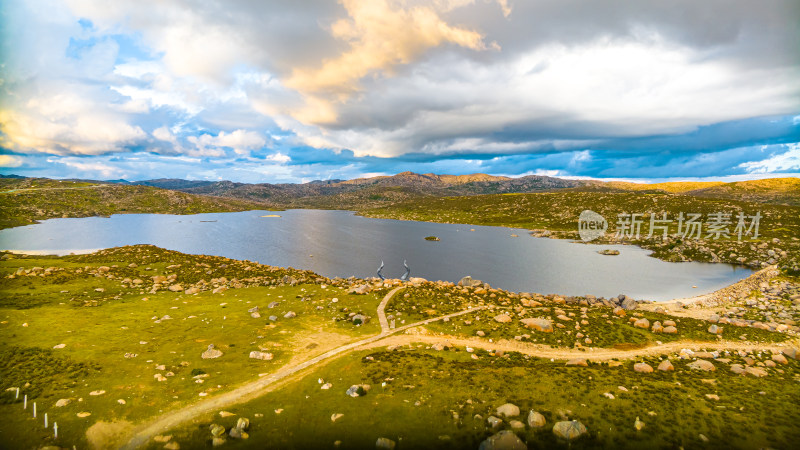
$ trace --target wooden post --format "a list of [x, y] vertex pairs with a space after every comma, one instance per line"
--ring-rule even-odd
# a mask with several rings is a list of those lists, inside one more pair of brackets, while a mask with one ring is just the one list
[[24, 395], [23, 409], [27, 409], [27, 394]]
[[19, 395], [19, 387], [16, 388], [16, 393], [15, 400], [18, 399]]
[[36, 402], [34, 402], [33, 405], [33, 417], [36, 418]]
[[44, 418], [44, 427], [47, 428], [48, 428], [48, 415], [49, 414], [45, 413]]
[[58, 429], [57, 422], [54, 422], [54, 429], [55, 437], [57, 440], [58, 436]]

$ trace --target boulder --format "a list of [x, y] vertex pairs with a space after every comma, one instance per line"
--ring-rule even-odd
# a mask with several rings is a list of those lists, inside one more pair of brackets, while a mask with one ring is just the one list
[[627, 297], [622, 301], [620, 305], [623, 309], [628, 310], [628, 311], [637, 309], [638, 304], [634, 299]]
[[288, 311], [284, 316], [284, 318], [292, 318], [296, 317], [296, 313], [293, 311]]
[[69, 405], [72, 401], [72, 399], [66, 398], [62, 399], [59, 399], [55, 404], [56, 407], [63, 407]]
[[173, 284], [168, 287], [169, 290], [173, 292], [179, 292], [184, 291], [183, 287], [179, 284]]
[[648, 319], [644, 318], [640, 318], [633, 323], [634, 327], [645, 329], [649, 329], [650, 327], [650, 323]]
[[661, 322], [657, 321], [655, 322], [654, 322], [651, 328], [651, 331], [654, 333], [662, 333], [664, 330], [664, 328]]
[[658, 365], [657, 369], [660, 371], [674, 371], [674, 367], [670, 361], [668, 360], [664, 360]]
[[512, 317], [506, 313], [502, 313], [494, 317], [494, 321], [501, 323], [508, 323], [512, 321]]
[[274, 354], [265, 352], [257, 351], [251, 351], [249, 354], [249, 358], [268, 361], [273, 359], [273, 355]]
[[576, 420], [570, 421], [560, 421], [555, 424], [552, 431], [558, 438], [570, 441], [578, 438], [587, 433], [587, 429], [583, 424]]
[[214, 347], [214, 344], [209, 344], [207, 350], [202, 353], [201, 356], [202, 359], [210, 359], [217, 358], [223, 355], [223, 353], [219, 350]]
[[758, 378], [767, 376], [769, 374], [763, 369], [758, 367], [752, 366], [749, 366], [745, 367], [744, 372], [746, 375], [750, 375]]
[[381, 437], [379, 438], [378, 438], [375, 445], [376, 445], [376, 449], [387, 450], [392, 450], [395, 448], [396, 444], [393, 440], [387, 438]]
[[364, 386], [366, 385], [352, 385], [351, 387], [347, 389], [346, 394], [347, 395], [351, 397], [358, 397], [366, 395], [368, 389]]
[[665, 326], [663, 329], [663, 333], [668, 334], [677, 334], [677, 328], [674, 326]]
[[774, 354], [771, 359], [777, 363], [785, 365], [785, 364], [789, 364], [787, 359], [784, 355], [780, 354]]
[[643, 363], [635, 363], [633, 367], [634, 371], [641, 373], [651, 373], [653, 372], [653, 368], [649, 364]]
[[669, 326], [676, 327], [677, 325], [675, 321], [671, 320], [666, 320], [663, 322], [663, 326], [667, 327]]
[[216, 437], [220, 437], [224, 435], [225, 433], [225, 427], [221, 426], [222, 425], [214, 424], [212, 423], [209, 427], [210, 433], [211, 431], [212, 436]]
[[527, 318], [520, 321], [526, 327], [537, 331], [544, 332], [553, 332], [553, 326], [551, 321], [547, 319], [539, 318]]
[[722, 334], [722, 328], [715, 324], [709, 325], [708, 332], [712, 334], [718, 334], [716, 335]]
[[470, 276], [465, 276], [456, 284], [459, 286], [466, 287], [470, 287], [482, 285], [483, 283], [479, 280], [472, 279], [472, 277]]
[[502, 426], [502, 419], [500, 419], [494, 416], [489, 416], [487, 419], [487, 423], [493, 428], [498, 428], [501, 424]]
[[574, 366], [587, 367], [588, 363], [586, 359], [580, 358], [574, 358], [576, 359], [571, 359], [567, 361], [565, 365], [568, 366]]
[[538, 412], [531, 410], [527, 417], [527, 423], [529, 427], [534, 428], [538, 428], [543, 427], [546, 423], [545, 417]]
[[731, 371], [736, 374], [745, 374], [745, 370], [743, 365], [739, 364], [732, 364], [730, 368]]
[[513, 420], [509, 421], [509, 423], [510, 427], [511, 425], [512, 430], [519, 431], [523, 431], [525, 428], [525, 424], [522, 422], [518, 420]]
[[488, 438], [481, 443], [478, 450], [527, 450], [527, 445], [519, 439], [513, 431], [508, 430], [504, 430]]
[[499, 416], [512, 417], [519, 416], [521, 410], [515, 405], [510, 403], [506, 403], [496, 409], [497, 415]]
[[797, 349], [793, 347], [789, 347], [787, 348], [782, 350], [782, 354], [789, 358], [797, 360], [798, 358], [797, 352], [798, 353]]
[[694, 370], [707, 371], [715, 371], [716, 367], [710, 362], [702, 359], [699, 359], [687, 365], [687, 367]]

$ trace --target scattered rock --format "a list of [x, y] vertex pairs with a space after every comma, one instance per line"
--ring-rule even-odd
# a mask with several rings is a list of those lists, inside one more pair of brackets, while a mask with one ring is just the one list
[[716, 335], [722, 334], [722, 328], [715, 324], [709, 325], [708, 332], [712, 334], [718, 334]]
[[633, 325], [638, 328], [646, 329], [650, 328], [650, 324], [649, 320], [645, 318], [641, 318], [641, 319], [636, 320]]
[[387, 450], [392, 450], [394, 449], [396, 445], [395, 441], [392, 440], [387, 438], [381, 437], [379, 438], [378, 438], [375, 445], [376, 449]]
[[494, 435], [491, 436], [482, 442], [479, 447], [479, 450], [527, 450], [526, 444], [520, 440], [514, 432], [509, 430], [503, 430]]
[[55, 349], [62, 349], [66, 347], [66, 344], [62, 344], [64, 343], [56, 345], [52, 348]]
[[749, 366], [745, 367], [744, 372], [746, 375], [750, 375], [756, 377], [764, 377], [768, 375], [768, 373], [763, 369], [758, 367], [752, 366]]
[[80, 412], [75, 415], [80, 418], [84, 418], [89, 416], [92, 414], [89, 412]]
[[657, 369], [660, 371], [674, 371], [674, 367], [670, 361], [668, 360], [664, 360], [658, 365]]
[[687, 365], [687, 367], [694, 370], [709, 371], [715, 371], [716, 367], [710, 362], [702, 359], [699, 359]]
[[364, 396], [367, 394], [368, 388], [364, 385], [352, 385], [351, 387], [347, 389], [346, 394], [347, 395], [353, 397], [357, 397]]
[[525, 327], [533, 329], [537, 331], [551, 333], [549, 332], [553, 332], [553, 326], [551, 321], [547, 319], [539, 318], [527, 318], [520, 321]]
[[634, 423], [634, 428], [638, 431], [642, 430], [645, 426], [645, 423], [641, 421], [640, 420], [638, 416], [637, 416]]
[[334, 422], [340, 418], [344, 416], [344, 414], [339, 413], [335, 413], [331, 415], [331, 421]]
[[219, 350], [214, 347], [214, 344], [209, 344], [207, 350], [202, 353], [201, 356], [202, 359], [210, 359], [217, 358], [223, 355], [223, 353]]
[[526, 425], [522, 422], [518, 420], [512, 420], [508, 422], [510, 423], [509, 424], [513, 430], [518, 431], [524, 430]]
[[273, 355], [274, 354], [265, 352], [257, 351], [251, 351], [249, 354], [249, 358], [268, 361], [273, 359]]
[[513, 320], [511, 316], [505, 313], [503, 313], [494, 317], [494, 321], [501, 323], [508, 323], [512, 321]]
[[292, 318], [296, 317], [296, 313], [293, 311], [288, 311], [284, 316], [284, 318]]
[[105, 394], [107, 392], [104, 390], [97, 390], [89, 393], [90, 396], [97, 396]]
[[653, 367], [646, 363], [635, 363], [633, 367], [634, 371], [641, 373], [652, 373], [653, 371]]
[[55, 407], [61, 407], [66, 406], [72, 402], [72, 399], [66, 398], [62, 399], [60, 399], [55, 403]]
[[527, 424], [532, 428], [538, 428], [543, 427], [546, 423], [545, 417], [538, 412], [531, 410], [527, 417]]
[[771, 359], [777, 363], [785, 365], [785, 364], [789, 364], [787, 359], [784, 355], [780, 354], [774, 354]]
[[588, 367], [588, 363], [586, 359], [580, 358], [576, 358], [574, 359], [569, 360], [566, 362], [566, 366], [573, 366]]
[[498, 416], [512, 417], [519, 416], [521, 410], [515, 405], [510, 403], [506, 403], [496, 409]]
[[555, 424], [552, 431], [559, 438], [570, 441], [578, 438], [587, 433], [587, 429], [583, 424], [576, 420], [570, 421], [560, 421]]

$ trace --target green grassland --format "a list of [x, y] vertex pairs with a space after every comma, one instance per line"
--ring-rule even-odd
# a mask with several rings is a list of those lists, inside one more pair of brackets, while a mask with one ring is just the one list
[[[419, 199], [359, 211], [363, 215], [370, 217], [522, 228], [532, 230], [549, 231], [551, 237], [578, 239], [578, 217], [582, 211], [588, 209], [597, 212], [608, 221], [608, 231], [605, 238], [594, 242], [634, 244], [653, 250], [655, 257], [670, 261], [686, 260], [724, 262], [760, 267], [771, 262], [800, 275], [800, 207], [661, 193], [633, 192], [600, 192], [561, 191], [547, 193], [470, 196]], [[677, 234], [677, 216], [681, 213], [700, 213], [707, 224], [708, 214], [719, 212], [730, 213], [733, 221], [729, 228], [730, 238], [707, 238], [705, 227], [701, 240], [671, 236], [663, 241], [659, 232], [652, 238], [647, 238], [651, 213], [660, 219], [664, 213], [674, 221], [669, 227], [670, 235]], [[614, 239], [618, 214], [641, 212], [643, 221], [640, 238]], [[735, 233], [736, 215], [741, 212], [747, 215], [761, 214], [758, 239], [745, 238], [738, 242]]]
[[0, 217], [0, 229], [31, 224], [44, 219], [67, 217], [107, 216], [112, 214], [133, 213], [154, 213], [187, 214], [240, 211], [258, 209], [269, 209], [266, 205], [249, 201], [196, 195], [144, 186], [134, 186], [81, 181], [77, 182], [42, 179], [0, 179], [0, 209], [4, 212]]
[[[14, 392], [0, 391], [0, 439], [11, 448], [33, 448], [48, 442], [49, 433], [38, 424], [46, 411], [60, 425], [59, 443], [85, 447], [85, 429], [97, 420], [137, 422], [203, 398], [199, 394], [210, 396], [274, 370], [294, 358], [317, 354], [356, 337], [380, 332], [377, 320], [358, 326], [347, 320], [348, 312], [373, 312], [379, 300], [378, 294], [354, 296], [309, 272], [281, 269], [228, 259], [185, 255], [146, 246], [108, 250], [96, 255], [22, 258], [13, 256], [0, 262], [0, 343], [2, 389], [17, 387], [39, 406], [39, 420], [22, 414], [21, 398], [14, 402]], [[121, 280], [175, 274], [179, 283], [189, 284], [201, 278], [231, 277], [231, 287], [239, 283], [243, 286], [215, 294], [208, 290], [192, 295], [162, 289], [154, 294]], [[214, 360], [201, 360], [201, 353], [212, 343], [225, 354]], [[36, 267], [50, 268], [52, 275], [7, 276]], [[249, 351], [262, 350], [275, 356], [269, 361], [249, 359]], [[247, 310], [259, 305], [262, 318], [252, 318]], [[73, 399], [69, 405], [55, 408], [57, 399]], [[209, 375], [200, 383], [194, 378], [199, 372]], [[159, 382], [153, 376], [160, 372], [167, 380]], [[78, 412], [91, 412], [88, 418], [77, 418]], [[91, 396], [91, 391], [105, 390], [103, 395]], [[295, 318], [283, 318], [290, 311], [297, 313]], [[99, 267], [109, 267], [109, 272], [97, 272]]]
[[[27, 256], [4, 254], [0, 260], [0, 437], [7, 448], [38, 448], [46, 444], [87, 448], [99, 432], [96, 423], [126, 430], [164, 414], [227, 392], [290, 364], [301, 362], [336, 347], [380, 332], [375, 310], [391, 283], [360, 296], [347, 292], [362, 280], [329, 279], [309, 272], [209, 256], [183, 254], [145, 245], [110, 249], [87, 255]], [[577, 418], [589, 427], [590, 435], [571, 444], [576, 447], [701, 446], [699, 432], [712, 439], [704, 446], [715, 447], [728, 435], [745, 447], [768, 446], [780, 448], [798, 437], [796, 428], [790, 425], [798, 399], [798, 361], [774, 368], [763, 379], [735, 376], [720, 363], [717, 373], [698, 375], [672, 356], [677, 372], [645, 374], [633, 373], [630, 360], [621, 367], [593, 364], [584, 368], [565, 368], [562, 361], [457, 349], [442, 352], [405, 348], [401, 351], [365, 350], [335, 358], [251, 402], [224, 408], [252, 420], [251, 439], [225, 443], [232, 448], [327, 448], [340, 439], [342, 448], [373, 448], [379, 435], [395, 440], [400, 448], [474, 448], [493, 431], [485, 427], [485, 418], [494, 408], [507, 401], [543, 412], [550, 424], [559, 417]], [[590, 345], [580, 340], [580, 347], [634, 348], [677, 339], [712, 342], [718, 338], [706, 331], [707, 322], [677, 317], [679, 334], [667, 335], [633, 327], [628, 320], [634, 315], [665, 321], [665, 315], [634, 311], [620, 319], [607, 307], [563, 304], [555, 297], [533, 295], [542, 305], [522, 307], [519, 293], [427, 283], [405, 286], [385, 309], [399, 326], [477, 306], [487, 309], [425, 326], [425, 332], [472, 338], [481, 330], [484, 340], [513, 339], [562, 348], [576, 348], [576, 323], [586, 320], [580, 331], [596, 340]], [[208, 426], [212, 421], [230, 427], [238, 416], [220, 417], [201, 416], [172, 431], [181, 448], [207, 448], [210, 440]], [[549, 334], [521, 328], [520, 317], [551, 317], [562, 312], [573, 319]], [[768, 343], [785, 340], [788, 334], [730, 326], [726, 339]], [[541, 431], [522, 430], [519, 435], [534, 449], [558, 444], [547, 426]], [[37, 420], [14, 397], [16, 387], [39, 407]], [[350, 385], [362, 383], [373, 386], [366, 396], [352, 399], [343, 393]], [[41, 425], [44, 412], [59, 425], [59, 440]], [[224, 353], [219, 359], [201, 359], [209, 343]], [[632, 422], [637, 415], [648, 424], [647, 432], [635, 433]], [[250, 359], [248, 354], [256, 350], [272, 353], [272, 360]], [[359, 313], [373, 317], [366, 324], [355, 324], [350, 315]], [[514, 319], [500, 325], [492, 318], [504, 312]], [[259, 305], [261, 318], [253, 318], [248, 310]], [[717, 385], [704, 385], [699, 378], [717, 378]], [[334, 385], [328, 390], [320, 390], [319, 378]], [[712, 392], [720, 396], [719, 402], [703, 398]], [[71, 399], [67, 406], [55, 407], [59, 399]], [[345, 415], [334, 423], [329, 419], [334, 412]], [[615, 394], [615, 401], [602, 396], [605, 391]], [[770, 354], [752, 355], [767, 362]], [[655, 367], [658, 358], [647, 358]]]
[[[520, 407], [522, 417], [508, 418], [523, 421], [531, 408], [543, 414], [548, 422], [542, 429], [526, 428], [517, 432], [530, 448], [789, 448], [800, 436], [796, 425], [796, 405], [800, 398], [800, 364], [795, 361], [784, 367], [781, 377], [758, 379], [739, 376], [722, 369], [712, 373], [699, 373], [685, 367], [690, 362], [673, 358], [674, 372], [635, 373], [632, 360], [614, 368], [602, 362], [584, 367], [564, 367], [564, 362], [533, 358], [510, 352], [501, 357], [485, 351], [476, 351], [477, 361], [462, 349], [436, 352], [417, 345], [388, 351], [362, 351], [334, 361], [297, 382], [248, 403], [225, 409], [235, 416], [208, 415], [170, 432], [183, 448], [204, 448], [210, 445], [209, 425], [215, 423], [231, 428], [241, 416], [251, 420], [249, 440], [227, 440], [226, 446], [233, 449], [256, 448], [323, 448], [372, 449], [380, 436], [395, 440], [398, 449], [441, 448], [445, 449], [478, 448], [481, 441], [496, 432], [486, 425], [486, 418], [507, 401]], [[590, 432], [569, 445], [558, 441], [550, 431], [555, 420], [580, 420]], [[353, 384], [368, 384], [372, 387], [364, 397], [350, 398], [344, 391]], [[334, 385], [330, 390], [320, 390], [319, 378]], [[641, 432], [633, 428], [637, 417], [647, 425]], [[660, 361], [660, 357], [642, 359], [655, 367]], [[498, 429], [511, 429], [507, 419]], [[719, 400], [707, 399], [706, 394], [718, 395]], [[332, 422], [332, 414], [344, 415]], [[149, 448], [155, 449], [164, 446], [153, 444]], [[612, 393], [614, 400], [602, 394]]]

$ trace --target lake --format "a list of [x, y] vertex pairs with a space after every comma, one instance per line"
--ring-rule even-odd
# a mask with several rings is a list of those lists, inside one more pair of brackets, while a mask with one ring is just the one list
[[[186, 253], [217, 255], [277, 266], [312, 270], [327, 277], [373, 277], [382, 260], [385, 264], [383, 274], [388, 278], [399, 278], [404, 272], [403, 261], [407, 260], [413, 276], [456, 282], [466, 274], [506, 290], [571, 295], [615, 296], [621, 293], [637, 298], [660, 301], [708, 293], [747, 277], [751, 270], [726, 264], [692, 263], [668, 263], [648, 256], [649, 251], [637, 247], [618, 245], [594, 245], [529, 236], [526, 230], [505, 228], [363, 218], [348, 211], [291, 210], [277, 212], [255, 211], [190, 215], [130, 214], [86, 218], [52, 219], [34, 225], [0, 230], [0, 249], [51, 254], [83, 253], [99, 249], [134, 244], [149, 244]], [[596, 251], [607, 248], [621, 250], [618, 256], [599, 255]], [[425, 236], [437, 236], [441, 241], [425, 241]], [[275, 214], [281, 217], [261, 217]]]

